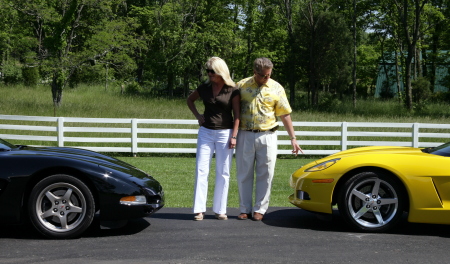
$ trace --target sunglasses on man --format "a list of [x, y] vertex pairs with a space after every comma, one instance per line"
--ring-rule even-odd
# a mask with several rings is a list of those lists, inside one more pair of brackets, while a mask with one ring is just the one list
[[265, 78], [270, 78], [271, 74], [268, 74], [264, 75], [257, 72], [256, 72], [260, 77]]

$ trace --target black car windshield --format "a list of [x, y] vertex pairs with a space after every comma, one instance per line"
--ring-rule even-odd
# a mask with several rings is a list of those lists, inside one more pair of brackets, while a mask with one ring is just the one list
[[426, 148], [422, 150], [423, 152], [432, 154], [446, 157], [450, 157], [450, 142], [448, 143], [446, 143], [437, 147], [431, 148]]
[[4, 140], [0, 139], [0, 151], [8, 151], [14, 148], [16, 148], [18, 147]]

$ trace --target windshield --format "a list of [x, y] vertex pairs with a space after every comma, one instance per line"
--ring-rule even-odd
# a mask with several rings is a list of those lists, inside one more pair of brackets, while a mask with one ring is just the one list
[[423, 152], [432, 154], [446, 157], [450, 157], [450, 142], [448, 143], [446, 143], [437, 147], [431, 148], [426, 148], [422, 150]]
[[11, 150], [13, 148], [15, 148], [18, 147], [4, 140], [0, 139], [0, 151]]

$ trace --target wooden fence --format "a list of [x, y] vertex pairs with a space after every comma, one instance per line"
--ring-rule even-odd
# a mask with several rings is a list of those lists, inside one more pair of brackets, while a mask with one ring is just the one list
[[[100, 152], [127, 152], [136, 155], [140, 153], [196, 153], [197, 120], [152, 119], [93, 118], [53, 117], [4, 115], [0, 115], [0, 137], [16, 144], [23, 144], [43, 146], [66, 146], [82, 148]], [[432, 147], [447, 142], [450, 137], [450, 124], [408, 123], [335, 122], [293, 122], [295, 131], [299, 144], [307, 155], [329, 155], [350, 148], [362, 146], [391, 146]], [[280, 121], [279, 138], [278, 142], [279, 146], [278, 154], [291, 154], [290, 140]]]

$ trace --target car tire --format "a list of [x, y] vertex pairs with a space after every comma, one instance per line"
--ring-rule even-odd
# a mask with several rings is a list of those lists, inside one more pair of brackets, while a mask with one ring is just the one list
[[368, 232], [384, 232], [392, 228], [401, 220], [406, 204], [406, 197], [401, 184], [395, 178], [391, 177], [380, 171], [369, 171], [356, 174], [346, 181], [341, 190], [338, 197], [338, 208], [340, 213], [348, 224], [356, 230]]
[[90, 226], [94, 218], [95, 210], [95, 204], [93, 196], [89, 188], [80, 180], [70, 175], [59, 174], [47, 177], [40, 181], [33, 189], [29, 198], [28, 205], [28, 212], [32, 223], [36, 230], [45, 236], [51, 238], [58, 238], [62, 239], [78, 237]]

